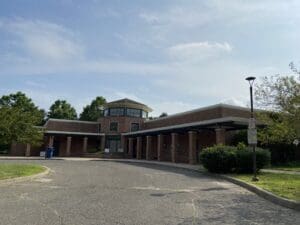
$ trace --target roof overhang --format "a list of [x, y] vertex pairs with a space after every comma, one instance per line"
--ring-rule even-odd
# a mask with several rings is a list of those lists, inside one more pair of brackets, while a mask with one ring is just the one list
[[48, 135], [46, 134], [51, 135], [49, 134], [56, 135], [66, 135], [83, 136], [105, 136], [105, 134], [103, 133], [95, 133], [83, 132], [79, 132], [63, 131], [57, 131], [51, 130], [48, 130], [44, 131], [45, 134]]
[[[165, 133], [185, 131], [191, 130], [212, 129], [219, 128], [217, 127], [222, 127], [226, 129], [227, 130], [232, 130], [247, 129], [249, 121], [250, 120], [246, 118], [236, 117], [223, 117], [225, 118], [220, 118], [214, 119], [195, 122], [182, 124], [175, 125], [162, 127], [150, 129], [142, 130], [134, 132], [130, 132], [122, 134], [125, 136], [139, 136], [155, 134], [160, 133]], [[256, 125], [260, 126], [263, 124], [259, 123]]]

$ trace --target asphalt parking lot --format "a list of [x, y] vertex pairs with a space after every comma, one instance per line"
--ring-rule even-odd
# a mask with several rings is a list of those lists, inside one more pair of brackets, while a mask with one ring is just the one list
[[112, 224], [125, 225], [161, 225], [212, 224], [299, 224], [300, 218], [300, 213], [271, 203], [240, 187], [225, 181], [205, 176], [199, 173], [181, 169], [169, 168], [163, 166], [103, 161], [73, 161], [53, 160], [49, 161], [43, 160], [0, 160], [0, 163], [35, 163], [44, 165], [50, 168], [51, 172], [44, 177], [12, 184], [4, 184], [0, 182], [0, 224], [7, 225], [52, 225], [56, 224], [79, 225], [108, 225]]

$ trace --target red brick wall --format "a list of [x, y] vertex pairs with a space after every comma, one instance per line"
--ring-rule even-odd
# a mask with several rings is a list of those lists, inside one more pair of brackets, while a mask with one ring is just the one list
[[239, 109], [231, 108], [222, 107], [222, 117], [236, 117], [249, 118], [250, 116], [250, 110], [248, 111]]
[[194, 112], [188, 113], [190, 114], [186, 114], [175, 116], [171, 116], [169, 119], [168, 117], [160, 119], [145, 122], [143, 125], [143, 129], [149, 129], [166, 126], [170, 126], [180, 124], [193, 122], [218, 118], [222, 117], [221, 112], [221, 108], [212, 108], [214, 109], [209, 109], [204, 111]]
[[90, 133], [95, 132], [97, 133], [98, 131], [98, 124], [94, 123], [90, 123], [70, 122], [61, 121], [49, 120], [47, 123], [46, 129], [48, 130], [59, 131], [81, 132], [86, 132]]
[[236, 117], [249, 118], [250, 114], [250, 112], [246, 109], [233, 108], [220, 105], [213, 108], [206, 109], [198, 111], [193, 111], [181, 114], [163, 118], [150, 121], [146, 121], [143, 125], [143, 129], [149, 129], [161, 127], [165, 126], [169, 126], [187, 123], [189, 123], [201, 121], [214, 119], [226, 117]]
[[17, 156], [25, 156], [26, 146], [26, 144], [14, 143], [11, 145], [10, 154], [10, 155]]
[[[101, 132], [103, 132], [110, 135], [117, 135], [115, 134], [130, 132], [132, 122], [133, 123], [140, 123], [140, 129], [144, 120], [143, 118], [127, 117], [101, 117], [103, 118], [99, 118], [98, 121], [101, 125]], [[110, 129], [110, 123], [112, 122], [118, 122], [118, 132], [111, 132]]]

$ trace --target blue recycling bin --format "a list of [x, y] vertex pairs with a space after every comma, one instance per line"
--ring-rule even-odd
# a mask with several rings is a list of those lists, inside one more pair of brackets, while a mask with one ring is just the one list
[[53, 155], [54, 148], [48, 147], [45, 152], [45, 157], [46, 159], [50, 159], [54, 156]]

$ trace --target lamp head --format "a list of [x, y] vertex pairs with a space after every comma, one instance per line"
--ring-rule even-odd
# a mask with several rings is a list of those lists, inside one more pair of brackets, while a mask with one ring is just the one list
[[247, 77], [246, 79], [249, 83], [251, 87], [252, 86], [254, 82], [254, 80], [257, 78], [253, 76], [249, 76], [251, 77]]

